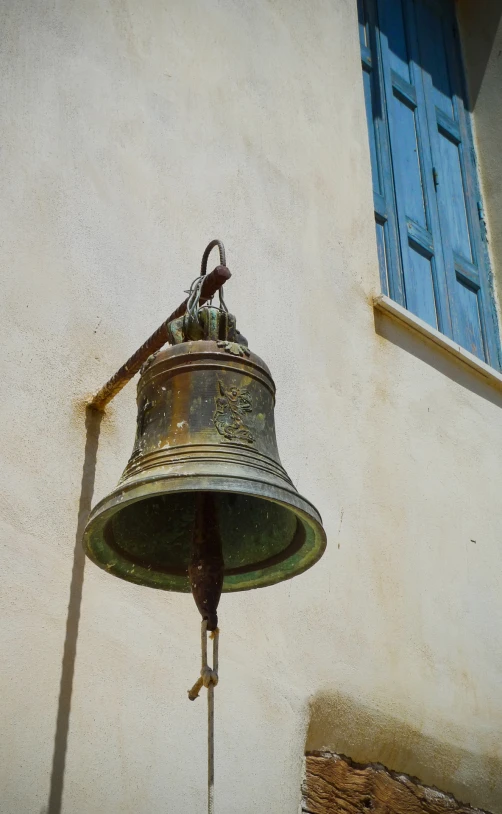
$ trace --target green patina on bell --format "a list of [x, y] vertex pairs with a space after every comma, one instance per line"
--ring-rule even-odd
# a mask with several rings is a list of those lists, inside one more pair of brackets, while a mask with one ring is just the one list
[[214, 574], [221, 573], [219, 589], [225, 592], [245, 590], [270, 585], [301, 573], [320, 559], [327, 541], [318, 512], [295, 488], [281, 464], [277, 448], [274, 420], [275, 386], [266, 364], [247, 348], [246, 340], [236, 331], [235, 320], [224, 308], [198, 307], [197, 297], [185, 316], [170, 324], [171, 348], [159, 351], [144, 364], [138, 386], [138, 421], [133, 452], [117, 488], [94, 508], [85, 530], [84, 545], [89, 558], [108, 572], [132, 582], [165, 590], [187, 592], [194, 589], [202, 551], [209, 538], [213, 547], [207, 556], [214, 567]]

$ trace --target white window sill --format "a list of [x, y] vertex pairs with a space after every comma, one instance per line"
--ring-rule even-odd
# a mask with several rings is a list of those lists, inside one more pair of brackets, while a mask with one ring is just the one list
[[390, 316], [399, 321], [440, 347], [474, 370], [493, 386], [502, 390], [502, 374], [459, 345], [451, 339], [441, 333], [385, 295], [378, 295], [373, 301], [375, 309]]

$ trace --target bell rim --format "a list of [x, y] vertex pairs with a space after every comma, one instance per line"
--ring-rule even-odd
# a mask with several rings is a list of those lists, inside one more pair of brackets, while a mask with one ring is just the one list
[[[156, 476], [120, 486], [96, 504], [89, 516], [84, 532], [82, 543], [86, 554], [92, 562], [105, 571], [127, 581], [148, 587], [185, 594], [190, 591], [188, 577], [173, 577], [171, 581], [187, 582], [181, 587], [154, 582], [151, 577], [161, 572], [138, 565], [127, 559], [106, 543], [102, 547], [109, 552], [111, 558], [108, 562], [98, 557], [93, 549], [92, 541], [96, 536], [103, 541], [105, 526], [118, 511], [148, 496], [203, 491], [226, 493], [254, 497], [278, 504], [294, 513], [303, 526], [307, 537], [311, 536], [310, 545], [304, 544], [298, 553], [303, 552], [303, 560], [289, 572], [280, 567], [293, 562], [293, 556], [282, 562], [264, 569], [260, 576], [246, 584], [230, 574], [224, 577], [223, 593], [228, 593], [270, 586], [297, 576], [309, 569], [322, 557], [326, 548], [327, 540], [321, 517], [316, 508], [294, 489], [268, 483], [250, 478], [231, 479], [231, 484], [225, 482], [225, 476], [208, 476], [197, 474], [182, 477], [183, 483], [176, 484], [177, 477], [162, 477]], [[256, 491], [256, 483], [267, 489], [267, 495]], [[241, 480], [240, 488], [236, 488], [236, 480]], [[220, 484], [215, 483], [215, 479], [222, 479]]]

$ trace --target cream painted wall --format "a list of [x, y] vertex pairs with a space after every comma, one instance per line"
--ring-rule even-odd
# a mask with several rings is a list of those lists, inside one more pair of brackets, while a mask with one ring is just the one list
[[[92, 486], [95, 438], [88, 441], [83, 500], [80, 491], [86, 441], [83, 402], [167, 315], [197, 271], [202, 249], [214, 235], [225, 240], [233, 276], [226, 296], [254, 350], [269, 363], [278, 387], [277, 425], [282, 461], [297, 486], [322, 512], [330, 545], [319, 566], [288, 584], [222, 599], [221, 677], [217, 695], [217, 814], [297, 813], [304, 746], [341, 750], [359, 760], [379, 760], [497, 813], [502, 811], [501, 474], [501, 396], [453, 360], [384, 317], [375, 322], [371, 301], [379, 289], [355, 3], [350, 1], [213, 0], [45, 2], [3, 0], [0, 74], [2, 93], [2, 397], [0, 408], [4, 436], [0, 486], [3, 562], [0, 606], [2, 645], [2, 814], [114, 814], [193, 813], [205, 810], [205, 703], [189, 704], [185, 694], [198, 672], [199, 618], [190, 597], [157, 593], [112, 579], [88, 562], [79, 602], [80, 556], [73, 551]], [[120, 395], [101, 424], [94, 501], [114, 486], [132, 448], [135, 414], [133, 386]], [[73, 569], [70, 619], [54, 762], [60, 680]], [[79, 622], [73, 687], [71, 646]]]

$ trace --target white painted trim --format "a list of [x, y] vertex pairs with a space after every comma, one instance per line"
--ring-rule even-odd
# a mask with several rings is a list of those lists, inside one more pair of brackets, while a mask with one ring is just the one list
[[484, 377], [490, 384], [502, 390], [502, 374], [463, 348], [457, 343], [438, 331], [385, 295], [378, 295], [373, 300], [374, 308], [400, 321], [449, 353]]

